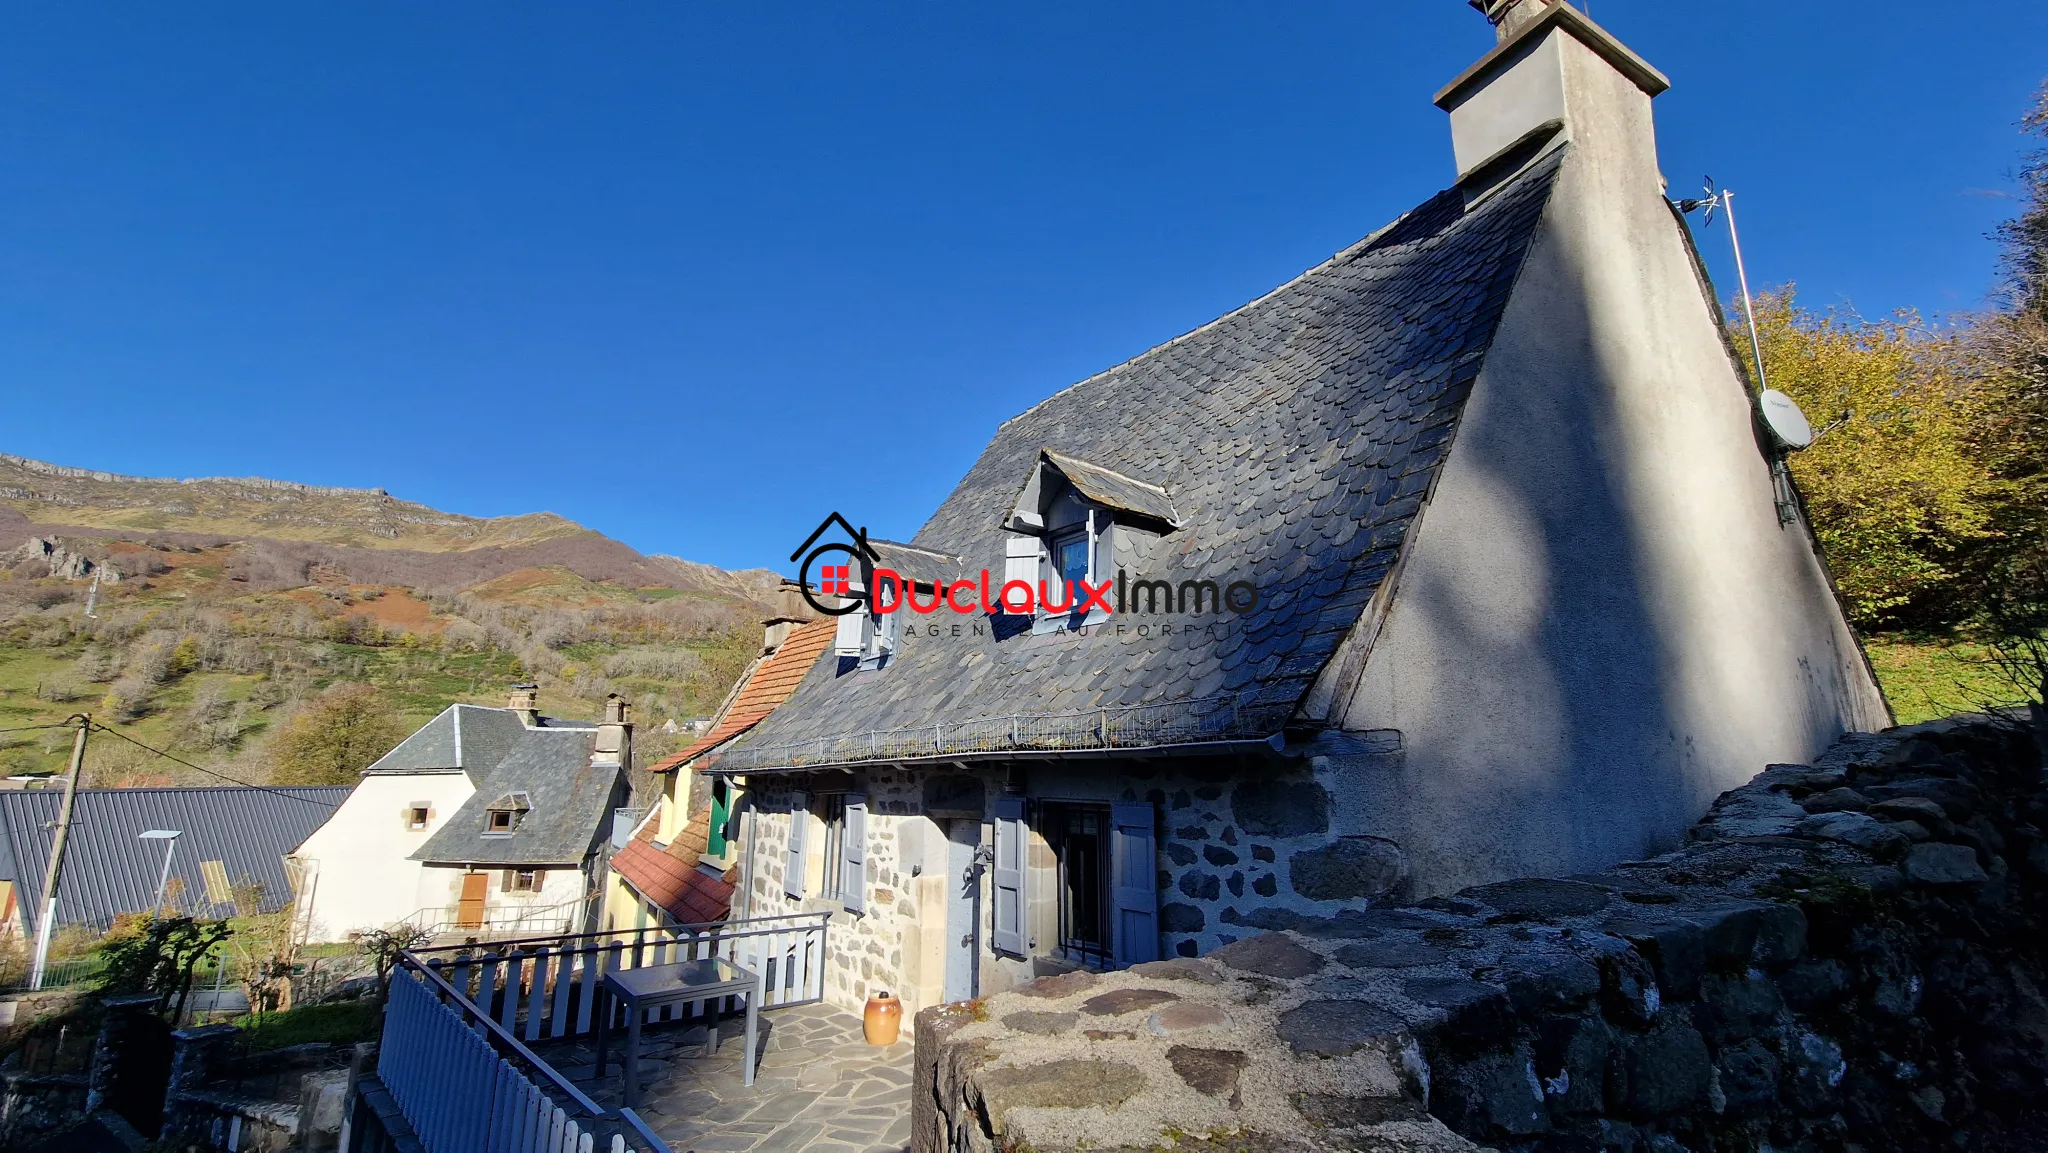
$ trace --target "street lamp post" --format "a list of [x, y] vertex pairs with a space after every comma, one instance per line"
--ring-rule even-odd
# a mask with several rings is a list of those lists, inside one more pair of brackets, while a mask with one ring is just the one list
[[166, 852], [156, 892], [156, 897], [153, 916], [160, 918], [165, 897], [169, 875], [177, 841], [182, 834], [182, 830], [165, 830], [160, 829], [146, 831], [140, 834], [138, 840], [162, 840], [166, 842]]

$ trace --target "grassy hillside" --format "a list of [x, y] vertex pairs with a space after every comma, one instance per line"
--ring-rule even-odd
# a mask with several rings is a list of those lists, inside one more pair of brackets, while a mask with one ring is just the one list
[[[86, 583], [0, 571], [0, 730], [49, 723], [83, 710], [148, 744], [249, 781], [271, 779], [264, 746], [289, 717], [336, 683], [370, 683], [409, 728], [457, 700], [502, 706], [508, 683], [531, 678], [542, 686], [542, 708], [554, 715], [595, 718], [607, 693], [620, 692], [637, 705], [643, 760], [679, 742], [660, 727], [712, 712], [758, 646], [757, 611], [676, 590], [615, 591], [603, 596], [567, 584], [565, 600], [550, 603], [527, 588], [518, 601], [466, 594], [426, 597], [404, 588], [334, 584], [250, 594], [204, 577], [204, 556], [145, 580], [102, 586], [94, 617], [85, 616]], [[98, 785], [199, 784], [219, 781], [107, 738], [91, 745], [87, 777]], [[0, 775], [61, 771], [69, 748], [68, 732], [0, 732]]]
[[[689, 738], [664, 727], [712, 712], [759, 647], [759, 621], [778, 578], [765, 571], [734, 573], [669, 557], [650, 557], [552, 514], [486, 519], [444, 513], [373, 490], [326, 489], [261, 480], [165, 480], [86, 472], [0, 454], [0, 775], [61, 772], [69, 750], [68, 732], [36, 728], [80, 711], [192, 763], [256, 783], [272, 781], [278, 732], [339, 684], [367, 684], [379, 691], [379, 708], [408, 730], [457, 700], [499, 706], [514, 680], [539, 683], [543, 710], [562, 717], [595, 718], [611, 691], [635, 702], [643, 763]], [[216, 784], [220, 779], [106, 737], [89, 745], [87, 780], [97, 785]], [[91, 580], [78, 578], [77, 557], [108, 574], [88, 615]], [[72, 560], [53, 565], [50, 545]]]
[[2004, 675], [1981, 644], [1951, 633], [1883, 633], [1866, 637], [1866, 650], [1900, 723], [1911, 724], [1965, 711], [1977, 711], [1990, 706], [2023, 703], [2033, 694]]

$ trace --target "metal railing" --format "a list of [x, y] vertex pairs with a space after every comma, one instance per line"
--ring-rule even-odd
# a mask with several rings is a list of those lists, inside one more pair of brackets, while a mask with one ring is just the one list
[[1151, 704], [1103, 708], [1056, 714], [1021, 714], [893, 729], [837, 734], [794, 742], [734, 748], [702, 758], [702, 766], [723, 774], [892, 760], [907, 760], [979, 753], [1135, 750], [1223, 741], [1265, 739], [1281, 732], [1292, 711], [1292, 704], [1260, 702], [1246, 695], [1225, 695]]
[[[104, 959], [96, 950], [80, 956], [58, 960], [52, 960], [47, 963], [42, 984], [43, 991], [84, 986], [90, 984], [104, 968]], [[29, 967], [25, 957], [18, 960], [12, 957], [0, 961], [0, 993], [31, 990]]]
[[667, 1148], [629, 1109], [609, 1114], [426, 967], [404, 956], [391, 975], [377, 1075], [427, 1153], [628, 1153], [669, 1153]]
[[[831, 914], [822, 912], [711, 923], [532, 938], [414, 950], [405, 956], [434, 974], [503, 1029], [530, 1042], [590, 1033], [596, 988], [606, 972], [715, 957], [761, 973], [765, 987], [762, 1009], [810, 1003], [823, 1000], [827, 924]], [[707, 1006], [691, 1005], [647, 1010], [647, 1023], [703, 1014]]]
[[481, 915], [465, 920], [458, 904], [424, 907], [403, 918], [402, 922], [437, 936], [459, 934], [480, 937], [526, 937], [565, 933], [572, 929], [585, 906], [582, 899], [545, 906], [486, 909]]

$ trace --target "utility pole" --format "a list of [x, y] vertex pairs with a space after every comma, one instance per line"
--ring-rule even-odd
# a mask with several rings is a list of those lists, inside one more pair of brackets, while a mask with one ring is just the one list
[[79, 714], [71, 718], [79, 723], [43, 886], [44, 901], [42, 913], [38, 920], [36, 945], [30, 981], [30, 989], [41, 989], [44, 980], [49, 947], [56, 917], [58, 886], [74, 808], [76, 792], [91, 722], [90, 714]]

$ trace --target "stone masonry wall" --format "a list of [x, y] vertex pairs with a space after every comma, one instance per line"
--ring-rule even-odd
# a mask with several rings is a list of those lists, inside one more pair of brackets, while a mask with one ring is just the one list
[[1720, 799], [1679, 851], [1587, 876], [1501, 882], [1409, 905], [1354, 906], [1320, 916], [1268, 905], [1240, 918], [1255, 933], [1195, 959], [1175, 958], [1109, 974], [1071, 973], [917, 1015], [913, 1147], [920, 1150], [1135, 1148], [1594, 1151], [1742, 1151], [2039, 1150], [2048, 1131], [2048, 1002], [2042, 953], [2048, 900], [2048, 791], [2042, 787], [2048, 725], [1977, 717], [1845, 738], [1811, 765], [1777, 765]]
[[[846, 913], [840, 901], [822, 899], [815, 884], [800, 901], [786, 896], [785, 881], [789, 827], [789, 787], [766, 786], [757, 792], [753, 829], [755, 858], [750, 917], [818, 910], [834, 913], [827, 930], [826, 1000], [857, 1011], [872, 993], [886, 991], [901, 994], [908, 986], [905, 961], [907, 948], [915, 950], [918, 912], [909, 890], [912, 879], [902, 864], [900, 827], [915, 810], [916, 785], [901, 771], [880, 769], [867, 772], [861, 782], [868, 798], [868, 824], [865, 857], [865, 913]], [[817, 873], [822, 837], [815, 820], [806, 840], [809, 871]]]

